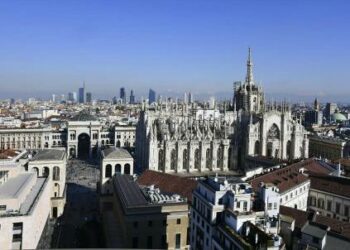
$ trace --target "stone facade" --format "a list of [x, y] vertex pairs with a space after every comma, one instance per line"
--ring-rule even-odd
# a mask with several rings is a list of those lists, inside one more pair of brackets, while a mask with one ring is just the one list
[[137, 161], [142, 168], [165, 172], [201, 172], [219, 170], [229, 170], [228, 156], [230, 144], [229, 136], [232, 132], [231, 122], [232, 124], [233, 112], [227, 112], [221, 113], [216, 109], [204, 109], [194, 105], [189, 107], [187, 104], [174, 104], [169, 105], [160, 103], [154, 108], [145, 108], [141, 112], [136, 132], [136, 153]]
[[275, 104], [266, 104], [262, 88], [256, 85], [253, 78], [251, 54], [249, 49], [249, 56], [247, 64], [247, 75], [244, 84], [235, 82], [232, 110], [228, 111], [225, 104], [220, 109], [216, 106], [209, 108], [206, 104], [202, 105], [172, 102], [159, 102], [148, 106], [144, 102], [136, 131], [136, 162], [140, 167], [158, 171], [174, 173], [189, 172], [223, 171], [244, 168], [244, 161], [246, 156], [259, 156], [287, 160], [302, 158], [308, 158], [308, 141], [305, 130], [300, 120], [294, 118], [288, 105], [284, 102], [280, 105]]

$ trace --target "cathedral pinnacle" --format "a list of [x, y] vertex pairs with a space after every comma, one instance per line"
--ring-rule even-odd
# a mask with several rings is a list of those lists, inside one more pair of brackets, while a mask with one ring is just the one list
[[250, 46], [248, 52], [247, 69], [246, 82], [248, 85], [252, 85], [254, 84], [253, 73], [253, 65], [251, 55], [251, 49]]

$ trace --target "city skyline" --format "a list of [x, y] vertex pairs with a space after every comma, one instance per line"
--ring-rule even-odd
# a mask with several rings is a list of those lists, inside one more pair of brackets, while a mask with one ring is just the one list
[[173, 2], [153, 1], [152, 4], [140, 1], [108, 2], [102, 3], [77, 1], [68, 5], [63, 2], [57, 3], [34, 2], [1, 2], [0, 6], [5, 12], [0, 18], [0, 32], [4, 35], [0, 42], [2, 60], [0, 64], [2, 71], [0, 78], [1, 91], [0, 98], [27, 98], [32, 96], [47, 99], [54, 93], [63, 94], [77, 90], [85, 80], [95, 99], [110, 99], [117, 94], [120, 87], [134, 90], [137, 97], [146, 96], [149, 88], [155, 89], [161, 96], [182, 96], [184, 92], [190, 92], [199, 98], [210, 96], [226, 99], [234, 81], [244, 80], [247, 47], [252, 47], [256, 82], [262, 85], [267, 93], [273, 98], [278, 96], [293, 101], [311, 101], [318, 96], [322, 102], [331, 101], [347, 102], [348, 91], [346, 87], [349, 76], [345, 66], [350, 54], [344, 47], [350, 40], [346, 25], [350, 18], [347, 14], [349, 3], [342, 1], [330, 4], [325, 1], [318, 1], [317, 5], [310, 3], [281, 3], [273, 0], [267, 4], [254, 1], [247, 3], [223, 1], [219, 4], [209, 1]]

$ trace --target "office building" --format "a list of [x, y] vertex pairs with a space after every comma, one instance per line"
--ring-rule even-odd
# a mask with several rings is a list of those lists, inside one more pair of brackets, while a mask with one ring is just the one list
[[91, 92], [87, 92], [86, 95], [86, 103], [91, 103], [92, 101], [92, 96]]
[[327, 122], [331, 122], [332, 115], [334, 114], [337, 109], [338, 108], [336, 103], [327, 103], [324, 111], [325, 113], [324, 115], [327, 121]]
[[79, 92], [79, 98], [78, 102], [81, 103], [85, 103], [85, 82], [83, 86], [84, 87], [79, 88], [78, 94]]
[[66, 153], [64, 149], [47, 149], [43, 150], [35, 150], [18, 152], [6, 150], [6, 154], [12, 156], [5, 159], [1, 159], [0, 164], [0, 242], [1, 249], [36, 249], [49, 218], [55, 218], [62, 215], [66, 198], [65, 194], [66, 158]]
[[101, 207], [104, 218], [104, 228], [119, 228], [118, 232], [114, 230], [115, 233], [109, 230], [105, 230], [106, 233], [107, 247], [155, 249], [189, 249], [187, 242], [188, 220], [188, 206], [186, 198], [176, 194], [165, 193], [160, 189], [153, 186], [142, 186], [135, 182], [131, 176], [119, 174], [115, 174], [110, 182], [113, 187], [113, 197], [101, 197]]
[[156, 93], [153, 89], [149, 89], [149, 93], [148, 98], [149, 104], [151, 104], [155, 102], [156, 102]]
[[127, 103], [126, 102], [126, 95], [125, 88], [123, 87], [121, 88], [120, 89], [120, 99], [123, 104]]
[[134, 92], [135, 91], [131, 90], [130, 95], [130, 101], [129, 99], [130, 103], [129, 101], [130, 104], [135, 104], [135, 99]]
[[253, 202], [253, 189], [248, 183], [236, 178], [229, 178], [217, 176], [199, 180], [197, 188], [193, 191], [193, 195], [191, 211], [191, 228], [190, 226], [191, 237], [190, 241], [191, 249], [200, 250], [204, 250], [215, 249], [219, 250], [230, 249], [270, 249], [276, 250], [283, 249], [283, 240], [277, 235], [278, 225], [278, 218], [262, 212], [252, 210]]
[[72, 92], [69, 92], [68, 95], [67, 101], [72, 102], [76, 101], [74, 100], [74, 96]]

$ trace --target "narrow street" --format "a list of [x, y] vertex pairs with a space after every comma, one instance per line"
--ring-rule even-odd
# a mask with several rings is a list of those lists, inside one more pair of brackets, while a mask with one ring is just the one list
[[73, 248], [104, 247], [103, 238], [102, 227], [100, 223], [100, 218], [98, 212], [98, 207], [96, 189], [96, 184], [99, 178], [99, 172], [98, 165], [96, 164], [74, 159], [75, 160], [69, 160], [67, 167], [67, 181], [66, 205], [64, 213], [57, 221], [55, 225], [51, 248]]

